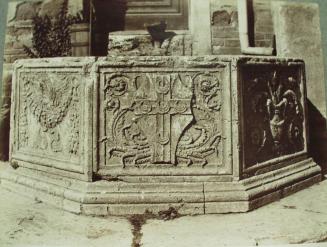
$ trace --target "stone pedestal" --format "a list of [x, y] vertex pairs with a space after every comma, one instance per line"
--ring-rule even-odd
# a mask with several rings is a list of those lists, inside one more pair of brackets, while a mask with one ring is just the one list
[[218, 56], [201, 57], [119, 57], [74, 59], [70, 58], [29, 60], [21, 61], [15, 65], [11, 122], [11, 163], [17, 170], [10, 169], [2, 175], [1, 184], [7, 188], [53, 204], [71, 212], [95, 215], [113, 214], [118, 215], [143, 213], [147, 210], [155, 213], [174, 207], [182, 214], [194, 214], [240, 212], [248, 211], [290, 194], [319, 181], [321, 177], [320, 169], [307, 154], [307, 123], [304, 63], [296, 59], [288, 59]]

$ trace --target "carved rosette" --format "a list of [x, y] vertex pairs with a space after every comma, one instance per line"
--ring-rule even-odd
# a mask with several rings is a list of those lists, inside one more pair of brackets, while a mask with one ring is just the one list
[[283, 156], [297, 153], [304, 150], [305, 145], [304, 120], [304, 112], [302, 102], [301, 79], [298, 67], [294, 66], [285, 68], [281, 67], [263, 67], [259, 70], [254, 66], [248, 66], [243, 70], [244, 96], [243, 106], [244, 112], [244, 129], [245, 139], [244, 150], [245, 166], [250, 167], [256, 164]]
[[38, 72], [34, 73], [21, 73], [21, 87], [19, 127], [19, 148], [31, 150], [36, 152], [43, 151], [49, 151], [55, 153], [64, 153], [77, 155], [79, 147], [79, 129], [80, 125], [79, 106], [79, 88], [77, 76], [63, 73], [50, 73]]
[[120, 163], [123, 167], [159, 164], [182, 165], [197, 165], [206, 166], [212, 158], [217, 156], [221, 137], [219, 119], [218, 115], [221, 107], [221, 89], [219, 81], [215, 73], [152, 73], [111, 73], [106, 75], [103, 88], [104, 102], [104, 113], [106, 117], [105, 135], [102, 139], [106, 146], [106, 164]]

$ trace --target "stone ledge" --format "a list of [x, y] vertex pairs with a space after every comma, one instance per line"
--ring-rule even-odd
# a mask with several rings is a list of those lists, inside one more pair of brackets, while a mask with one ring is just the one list
[[[173, 207], [179, 208], [179, 214], [202, 214], [219, 213], [246, 212], [262, 206], [321, 181], [320, 169], [315, 166], [313, 160], [309, 159], [279, 170], [267, 173], [264, 177], [254, 179], [262, 182], [257, 187], [253, 187], [253, 178], [238, 182], [206, 184], [206, 187], [198, 183], [180, 183], [181, 187], [176, 186], [176, 183], [166, 183], [158, 187], [152, 183], [119, 183], [116, 192], [112, 190], [113, 183], [103, 181], [90, 183], [69, 179], [64, 179], [70, 182], [69, 187], [66, 182], [62, 182], [62, 178], [51, 175], [51, 177], [44, 177], [41, 182], [38, 173], [31, 170], [27, 176], [24, 169], [14, 170], [10, 167], [0, 172], [0, 181], [2, 187], [37, 200], [46, 202], [54, 206], [76, 214], [95, 215], [121, 215], [143, 213], [147, 210], [155, 213]], [[219, 188], [219, 184], [225, 184], [225, 189], [215, 191], [214, 188]], [[175, 192], [164, 189], [168, 186], [175, 187]], [[297, 165], [303, 169], [296, 169]], [[203, 188], [210, 187], [210, 191]], [[137, 187], [139, 192], [134, 192]]]

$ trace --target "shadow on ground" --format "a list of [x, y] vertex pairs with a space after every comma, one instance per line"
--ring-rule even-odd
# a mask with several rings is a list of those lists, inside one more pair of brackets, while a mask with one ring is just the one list
[[312, 157], [318, 164], [322, 168], [323, 174], [327, 174], [327, 124], [326, 120], [315, 106], [308, 100], [308, 109], [309, 131], [309, 152]]

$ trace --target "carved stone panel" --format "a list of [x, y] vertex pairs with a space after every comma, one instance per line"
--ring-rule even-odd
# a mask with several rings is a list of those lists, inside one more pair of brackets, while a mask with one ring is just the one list
[[222, 72], [218, 70], [190, 70], [181, 71], [170, 69], [149, 69], [143, 68], [139, 70], [125, 68], [125, 70], [109, 69], [103, 69], [101, 74], [100, 103], [100, 114], [103, 114], [103, 119], [100, 117], [100, 168], [105, 169], [115, 169], [122, 170], [132, 168], [142, 168], [146, 172], [147, 168], [165, 169], [170, 168], [192, 169], [195, 167], [204, 170], [212, 168], [217, 172], [217, 167], [222, 161], [222, 101], [223, 81]]
[[[80, 88], [78, 82], [78, 76], [63, 73], [59, 74], [39, 72], [40, 73], [21, 73], [21, 90], [19, 119], [18, 123], [19, 127], [19, 138], [18, 140], [19, 150], [31, 150], [38, 153], [46, 152], [55, 155], [59, 153], [71, 156], [75, 156], [79, 154], [79, 126], [80, 128], [79, 100]], [[65, 131], [62, 131], [62, 125], [65, 125]]]
[[14, 71], [11, 125], [11, 161], [23, 166], [42, 170], [49, 169], [58, 173], [65, 172], [90, 180], [95, 176], [103, 178], [111, 177], [131, 176], [135, 179], [151, 178], [157, 176], [167, 176], [171, 179], [201, 179], [207, 176], [208, 180], [229, 181], [275, 170], [288, 165], [295, 160], [299, 161], [307, 155], [307, 135], [306, 126], [304, 64], [301, 60], [291, 59], [207, 56], [203, 57], [146, 56], [132, 57], [121, 56], [104, 58], [77, 58], [57, 59], [25, 60], [17, 63]]
[[[86, 83], [88, 79], [87, 73], [81, 71], [82, 67], [78, 62], [73, 63], [71, 68], [58, 65], [56, 60], [49, 60], [44, 59], [39, 62], [36, 60], [30, 60], [30, 65], [27, 61], [24, 65], [19, 65], [15, 72], [15, 82], [13, 88], [13, 107], [11, 147], [11, 160], [23, 165], [46, 169], [46, 167], [72, 172], [81, 173], [85, 173], [85, 164], [86, 158], [90, 155], [85, 148], [85, 143], [88, 139], [85, 133], [92, 133], [92, 125], [88, 126], [85, 117], [89, 114], [86, 110]], [[86, 126], [91, 129], [85, 130]]]
[[305, 120], [303, 80], [302, 70], [300, 64], [291, 66], [286, 66], [262, 65], [252, 65], [244, 66], [241, 71], [242, 74], [243, 110], [244, 164], [245, 168], [249, 168], [264, 162], [277, 158], [295, 154], [306, 150], [306, 137]]

